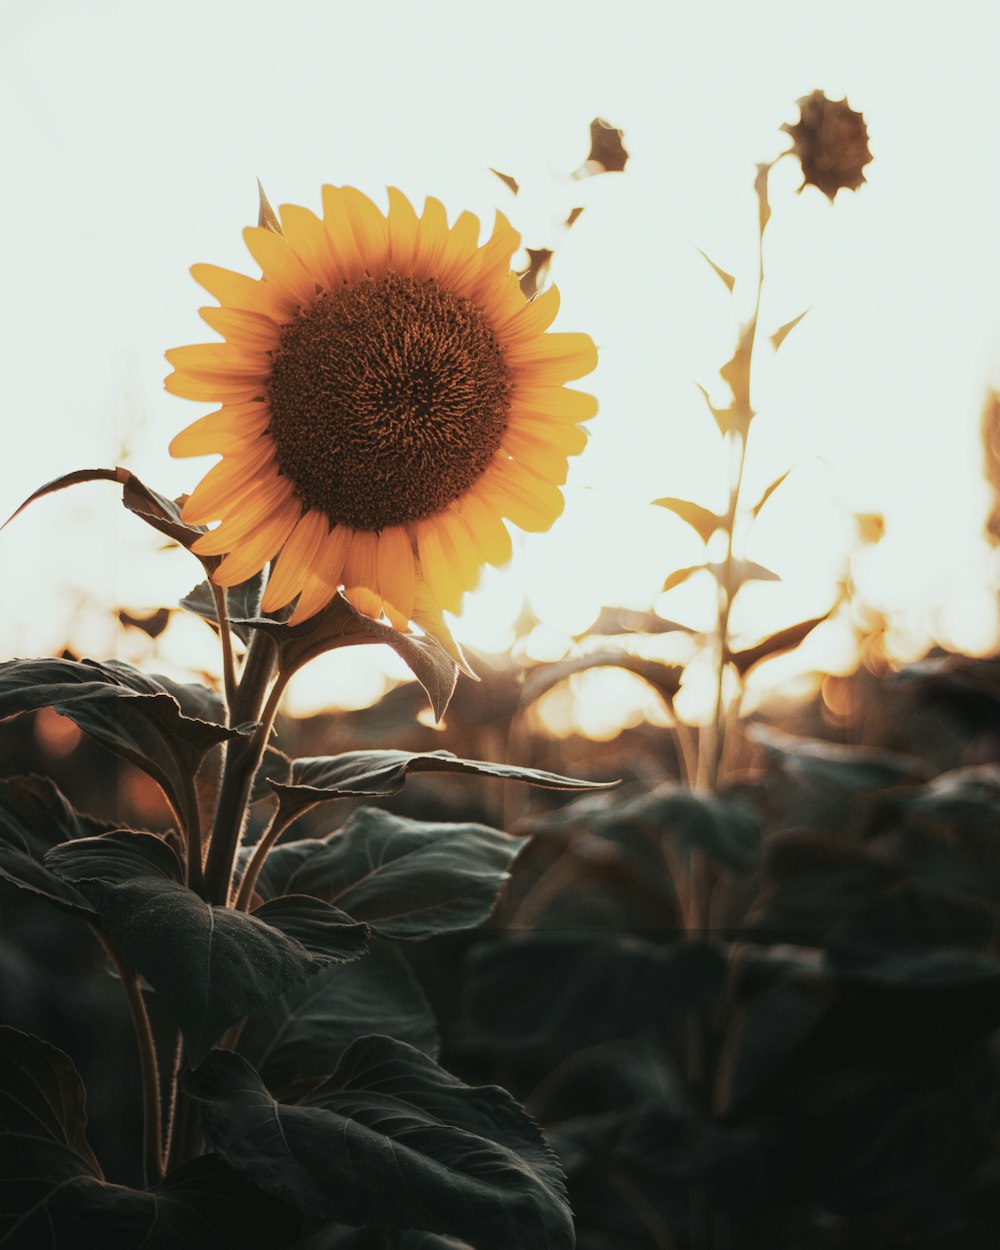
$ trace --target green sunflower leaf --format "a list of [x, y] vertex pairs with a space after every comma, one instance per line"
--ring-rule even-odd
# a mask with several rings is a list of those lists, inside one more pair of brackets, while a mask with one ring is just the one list
[[419, 939], [479, 925], [489, 916], [512, 863], [527, 841], [479, 824], [427, 822], [402, 817], [377, 808], [363, 808], [355, 812], [341, 828], [324, 839], [282, 843], [271, 849], [256, 885], [264, 898], [303, 892], [336, 905], [356, 919], [367, 922], [377, 932], [390, 938]]
[[101, 881], [117, 884], [140, 877], [152, 877], [180, 882], [184, 879], [183, 869], [172, 847], [161, 837], [155, 834], [130, 830], [116, 830], [94, 837], [77, 839], [52, 848], [45, 856], [45, 865], [66, 881], [77, 883], [84, 881]]
[[571, 1250], [575, 1240], [561, 1170], [534, 1123], [506, 1092], [496, 1087], [468, 1087], [412, 1047], [383, 1036], [356, 1041], [344, 1054], [336, 1071], [297, 1104], [276, 1103], [253, 1068], [237, 1054], [217, 1050], [185, 1081], [188, 1092], [201, 1106], [204, 1135], [216, 1151], [245, 1178], [314, 1215], [353, 1225], [401, 1225], [471, 1239], [478, 1245], [539, 1250]]
[[26, 1135], [0, 1136], [0, 1245], [5, 1250], [76, 1250], [93, 1246], [105, 1250], [229, 1250], [273, 1250], [293, 1244], [301, 1230], [301, 1215], [240, 1177], [215, 1155], [204, 1155], [183, 1165], [147, 1192], [105, 1183], [86, 1161], [61, 1144]]
[[60, 1143], [76, 1153], [100, 1176], [100, 1168], [86, 1137], [85, 1091], [80, 1076], [68, 1055], [41, 1039], [7, 1026], [0, 1026], [0, 1133], [23, 1133]]
[[103, 926], [118, 948], [156, 990], [186, 1038], [192, 1062], [198, 1063], [226, 1028], [320, 969], [358, 958], [366, 949], [365, 927], [317, 898], [277, 898], [252, 915], [211, 905], [177, 881], [150, 877], [116, 884], [98, 882], [92, 887]]
[[241, 1034], [238, 1050], [259, 1071], [271, 1091], [280, 1094], [303, 1079], [324, 1077], [334, 1070], [345, 1048], [361, 1037], [374, 1033], [390, 1036], [436, 1058], [440, 1044], [435, 1018], [421, 987], [402, 957], [388, 945], [375, 944], [367, 958], [351, 964], [330, 966], [251, 1014]]
[[602, 789], [614, 784], [574, 779], [542, 770], [461, 758], [445, 751], [418, 753], [394, 750], [361, 750], [328, 757], [300, 758], [291, 763], [291, 782], [271, 781], [271, 787], [279, 796], [279, 822], [286, 825], [310, 808], [325, 801], [354, 797], [388, 796], [400, 792], [409, 774], [428, 772], [486, 776], [560, 790], [579, 790]]
[[70, 718], [80, 729], [151, 776], [159, 784], [176, 810], [185, 811], [187, 783], [210, 748], [239, 734], [206, 716], [221, 706], [211, 692], [152, 677], [121, 661], [44, 659], [15, 660], [0, 667], [0, 719], [48, 707]]

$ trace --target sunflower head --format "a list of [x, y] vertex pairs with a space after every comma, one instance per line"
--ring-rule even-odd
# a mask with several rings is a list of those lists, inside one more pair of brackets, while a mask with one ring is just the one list
[[183, 519], [192, 524], [220, 523], [194, 545], [198, 553], [224, 556], [213, 577], [221, 586], [242, 582], [273, 561], [262, 607], [269, 612], [297, 600], [291, 623], [306, 620], [328, 604], [341, 586], [357, 608], [403, 629], [412, 617], [420, 580], [436, 605], [455, 612], [485, 563], [503, 564], [512, 552], [505, 517], [526, 530], [546, 530], [560, 513], [568, 457], [582, 450], [587, 437], [580, 424], [597, 412], [593, 397], [564, 386], [596, 366], [596, 348], [587, 335], [548, 332], [559, 306], [554, 287], [527, 302], [510, 264], [520, 238], [500, 214], [490, 238], [480, 246], [478, 219], [465, 212], [449, 227], [443, 205], [429, 198], [420, 217], [401, 193], [390, 189], [387, 215], [354, 188], [323, 188], [323, 218], [297, 206], [283, 206], [277, 218], [243, 233], [262, 274], [260, 280], [205, 264], [191, 273], [219, 302], [200, 313], [224, 341], [169, 350], [169, 392], [220, 406], [181, 432], [170, 446], [174, 456], [221, 455], [187, 500]]
[[868, 144], [868, 132], [862, 113], [852, 110], [845, 99], [841, 101], [830, 101], [820, 89], [799, 100], [800, 120], [794, 125], [785, 124], [781, 127], [793, 140], [793, 152], [801, 162], [803, 177], [802, 189], [807, 185], [814, 185], [833, 201], [840, 189], [856, 190], [866, 181], [862, 170], [872, 159]]

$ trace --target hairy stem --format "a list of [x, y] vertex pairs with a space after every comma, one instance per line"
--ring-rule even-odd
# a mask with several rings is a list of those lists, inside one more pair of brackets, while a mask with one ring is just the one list
[[234, 905], [237, 911], [249, 911], [256, 883], [268, 853], [277, 840], [291, 822], [292, 818], [278, 819], [277, 809], [255, 847], [240, 886], [239, 892]]
[[160, 1088], [155, 1044], [136, 970], [120, 954], [117, 949], [100, 930], [93, 926], [93, 930], [116, 968], [126, 994], [139, 1053], [143, 1103], [143, 1172], [146, 1185], [154, 1185], [160, 1182], [164, 1175], [162, 1143]]
[[231, 635], [229, 627], [226, 594], [225, 589], [217, 585], [209, 578], [209, 584], [215, 605], [219, 626], [223, 658], [223, 675], [227, 709], [232, 709], [236, 696], [236, 687], [235, 666]]

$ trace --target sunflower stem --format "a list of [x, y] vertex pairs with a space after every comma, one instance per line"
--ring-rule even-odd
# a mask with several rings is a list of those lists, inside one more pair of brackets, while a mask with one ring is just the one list
[[91, 927], [114, 965], [125, 990], [139, 1053], [142, 1087], [143, 1109], [143, 1169], [144, 1181], [147, 1186], [158, 1184], [164, 1175], [161, 1129], [160, 1086], [155, 1044], [137, 973], [133, 966], [125, 961], [116, 948], [97, 927]]
[[235, 726], [258, 722], [249, 739], [237, 738], [228, 743], [205, 871], [204, 895], [211, 904], [228, 906], [234, 864], [245, 819], [252, 782], [264, 753], [287, 678], [280, 676], [268, 696], [268, 691], [277, 669], [277, 649], [273, 641], [259, 630], [251, 640], [244, 669], [234, 700], [231, 719]]
[[212, 593], [219, 625], [223, 664], [223, 676], [227, 711], [232, 711], [237, 689], [232, 641], [228, 620], [228, 612], [225, 588], [219, 586], [209, 578], [209, 585]]
[[242, 880], [234, 906], [237, 911], [249, 911], [256, 883], [268, 853], [281, 834], [291, 824], [291, 819], [279, 820], [277, 809], [265, 829], [255, 847]]

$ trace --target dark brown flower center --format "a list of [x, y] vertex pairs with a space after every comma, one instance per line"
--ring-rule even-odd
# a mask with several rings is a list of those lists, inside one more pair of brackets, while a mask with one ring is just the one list
[[381, 279], [367, 279], [321, 295], [316, 303], [284, 328], [273, 362], [268, 389], [277, 462], [304, 505], [354, 529], [373, 531], [430, 516], [463, 495], [490, 463], [506, 430], [511, 374], [489, 323], [472, 302], [441, 289], [436, 283], [390, 274]]

